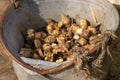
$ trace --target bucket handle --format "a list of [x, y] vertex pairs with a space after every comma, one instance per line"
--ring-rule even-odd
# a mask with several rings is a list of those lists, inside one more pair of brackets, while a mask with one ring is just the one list
[[15, 9], [18, 9], [21, 5], [22, 0], [10, 0], [12, 5]]

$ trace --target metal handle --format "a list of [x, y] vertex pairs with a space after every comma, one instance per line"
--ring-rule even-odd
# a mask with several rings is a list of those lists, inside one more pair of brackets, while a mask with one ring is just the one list
[[21, 5], [22, 0], [10, 0], [15, 9], [18, 9]]

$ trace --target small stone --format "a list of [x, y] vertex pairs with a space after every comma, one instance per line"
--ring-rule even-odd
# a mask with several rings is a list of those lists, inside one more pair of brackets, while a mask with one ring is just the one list
[[40, 59], [40, 57], [37, 53], [33, 53], [33, 59]]
[[82, 47], [83, 45], [87, 44], [87, 40], [84, 38], [80, 38], [79, 43]]
[[77, 40], [81, 37], [80, 36], [76, 34], [76, 35], [73, 36], [74, 39]]
[[32, 55], [32, 50], [28, 48], [22, 48], [20, 52], [20, 53], [23, 57], [30, 58]]
[[77, 34], [81, 34], [83, 30], [82, 28], [78, 28], [76, 31]]
[[63, 62], [63, 59], [61, 58], [55, 61], [58, 63]]
[[39, 49], [41, 48], [37, 49], [39, 56], [44, 57], [44, 55], [41, 49]]
[[36, 39], [35, 38], [34, 43], [35, 47], [37, 48], [41, 48], [42, 45], [40, 40]]
[[83, 19], [81, 19], [80, 22], [80, 24], [79, 24], [82, 29], [87, 29], [88, 25], [87, 20]]

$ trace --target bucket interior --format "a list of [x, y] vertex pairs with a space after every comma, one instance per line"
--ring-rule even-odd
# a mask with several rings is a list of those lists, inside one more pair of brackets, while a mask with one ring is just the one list
[[61, 14], [66, 14], [73, 18], [75, 18], [77, 22], [81, 19], [86, 19], [92, 23], [94, 22], [94, 20], [92, 16], [91, 9], [92, 8], [94, 12], [96, 18], [98, 22], [102, 24], [101, 27], [102, 32], [104, 32], [106, 30], [116, 30], [118, 25], [118, 20], [119, 22], [118, 15], [116, 9], [115, 10], [113, 6], [106, 0], [23, 0], [20, 8], [16, 9], [15, 10], [12, 6], [9, 10], [5, 16], [3, 21], [2, 28], [2, 35], [4, 43], [9, 51], [15, 56], [19, 58], [20, 56], [18, 52], [22, 48], [24, 44], [24, 40], [22, 34], [22, 32], [25, 32], [28, 28], [32, 28], [36, 29], [40, 28], [45, 27], [47, 18], [51, 18], [57, 21], [59, 20]]

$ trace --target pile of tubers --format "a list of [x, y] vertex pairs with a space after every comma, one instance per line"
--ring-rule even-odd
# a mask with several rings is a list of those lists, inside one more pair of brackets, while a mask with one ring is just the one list
[[102, 37], [98, 25], [93, 26], [91, 23], [84, 19], [79, 20], [78, 24], [73, 18], [72, 18], [67, 15], [62, 14], [59, 21], [57, 22], [50, 18], [47, 21], [47, 25], [45, 31], [37, 31], [33, 29], [28, 29], [25, 35], [25, 43], [24, 48], [21, 48], [20, 52], [19, 52], [21, 56], [28, 58], [39, 59], [47, 61], [58, 62], [62, 62], [64, 61], [73, 59], [77, 54], [83, 55], [84, 54], [90, 55], [92, 54], [88, 52], [92, 50], [96, 47], [97, 42], [99, 42], [100, 41], [96, 39]]

